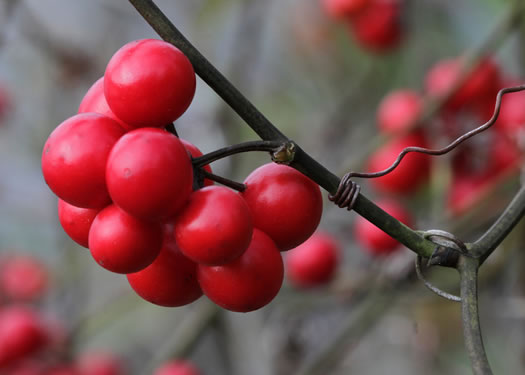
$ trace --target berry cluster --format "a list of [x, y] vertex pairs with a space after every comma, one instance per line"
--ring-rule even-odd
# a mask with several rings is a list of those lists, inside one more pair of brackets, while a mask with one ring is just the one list
[[131, 42], [120, 49], [111, 59], [102, 78], [91, 87], [80, 104], [79, 113], [60, 124], [51, 134], [45, 144], [42, 156], [42, 169], [46, 182], [59, 199], [58, 206], [59, 219], [66, 233], [79, 244], [88, 248], [98, 264], [110, 271], [127, 275], [128, 281], [137, 294], [150, 302], [164, 306], [181, 306], [198, 299], [203, 293], [223, 308], [241, 312], [252, 311], [269, 303], [280, 289], [284, 275], [281, 251], [292, 249], [307, 240], [317, 228], [322, 212], [322, 199], [319, 186], [291, 167], [271, 163], [260, 167], [251, 173], [244, 182], [246, 188], [240, 193], [207, 180], [200, 181], [200, 169], [192, 165], [192, 158], [202, 155], [196, 147], [163, 128], [177, 119], [189, 105], [195, 92], [195, 75], [190, 62], [177, 48], [165, 42], [149, 39]]
[[[377, 123], [379, 132], [388, 137], [388, 141], [368, 158], [367, 172], [376, 172], [388, 168], [403, 149], [410, 146], [433, 148], [442, 147], [473, 128], [473, 124], [483, 123], [492, 117], [497, 92], [501, 87], [517, 85], [518, 80], [503, 78], [497, 63], [489, 58], [482, 59], [466, 76], [462, 78], [462, 62], [459, 58], [439, 61], [429, 71], [425, 79], [424, 94], [414, 90], [400, 89], [389, 93], [381, 102], [377, 111]], [[451, 183], [448, 193], [448, 208], [452, 215], [461, 214], [474, 205], [490, 188], [518, 170], [522, 153], [518, 145], [525, 125], [525, 107], [523, 103], [524, 94], [518, 93], [505, 96], [494, 130], [470, 140], [453, 154]], [[380, 192], [397, 198], [415, 193], [428, 183], [431, 171], [431, 157], [423, 154], [409, 153], [395, 170], [385, 176], [372, 179], [370, 184]], [[396, 241], [364, 219], [358, 216], [355, 225], [356, 237], [364, 248], [375, 254], [388, 254], [400, 247]], [[436, 119], [429, 123], [420, 123], [423, 112], [424, 96], [438, 100], [447, 98]], [[412, 221], [406, 209], [397, 201], [388, 198], [377, 204], [398, 219], [407, 224]], [[441, 140], [438, 144], [430, 144], [430, 135]]]
[[376, 52], [387, 52], [398, 46], [402, 38], [401, 9], [401, 0], [322, 0], [322, 4], [327, 14], [335, 20], [346, 22], [348, 26], [348, 29], [355, 39], [363, 48]]
[[55, 318], [51, 318], [36, 307], [49, 289], [50, 277], [48, 269], [39, 261], [32, 256], [13, 253], [0, 257], [0, 373], [14, 375], [122, 375], [126, 373], [121, 359], [108, 351], [95, 351], [76, 353], [70, 353], [71, 349], [66, 328]]

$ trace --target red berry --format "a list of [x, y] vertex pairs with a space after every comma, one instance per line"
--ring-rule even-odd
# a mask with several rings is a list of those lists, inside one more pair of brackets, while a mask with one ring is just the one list
[[[357, 240], [363, 247], [367, 251], [373, 255], [386, 255], [391, 253], [398, 249], [400, 244], [397, 240], [393, 238], [364, 218], [358, 215], [355, 222], [354, 232]], [[376, 203], [378, 206], [395, 218], [407, 225], [410, 225], [411, 221], [410, 214], [406, 211], [404, 207], [395, 201], [389, 200], [384, 200]]]
[[42, 348], [46, 343], [46, 334], [42, 324], [37, 314], [32, 310], [26, 307], [12, 305], [0, 310], [0, 369], [10, 365], [19, 360], [26, 358]]
[[421, 96], [415, 92], [410, 90], [397, 90], [387, 95], [380, 103], [377, 114], [377, 122], [380, 130], [385, 133], [390, 134], [399, 133], [408, 130], [408, 126], [413, 125], [415, 121], [419, 118], [422, 112], [422, 105], [423, 105]]
[[357, 41], [360, 45], [369, 50], [376, 52], [386, 52], [398, 46], [401, 40], [402, 28], [401, 30], [400, 7], [399, 0], [373, 0], [369, 6], [350, 20], [349, 26]]
[[82, 208], [71, 205], [60, 199], [58, 199], [58, 217], [62, 227], [69, 237], [82, 246], [88, 248], [88, 237], [90, 228], [93, 221], [100, 210], [96, 209]]
[[188, 304], [199, 298], [203, 294], [197, 281], [197, 273], [196, 264], [184, 256], [180, 251], [174, 238], [171, 226], [166, 225], [163, 245], [159, 255], [150, 266], [141, 271], [127, 275], [128, 281], [135, 292], [144, 299], [154, 304], [169, 307], [174, 307]]
[[104, 77], [104, 86], [105, 96], [112, 111], [123, 121], [133, 127], [163, 127], [179, 118], [189, 106], [194, 96], [196, 85], [195, 73], [189, 60], [181, 51], [172, 45], [161, 40], [149, 39], [144, 39], [130, 42], [119, 49], [110, 60], [106, 69]]
[[317, 227], [320, 221], [322, 213], [322, 198], [320, 190], [317, 184], [296, 170], [285, 165], [271, 163], [262, 166], [253, 171], [244, 182], [248, 188], [241, 194], [252, 212], [253, 226], [261, 230], [271, 237], [281, 251], [288, 250], [297, 246], [310, 237]]
[[322, 0], [322, 4], [327, 14], [332, 17], [336, 19], [347, 19], [362, 11], [371, 3], [371, 0]]
[[153, 375], [200, 375], [199, 371], [191, 362], [184, 360], [173, 360], [165, 363], [154, 372]]
[[75, 367], [71, 365], [67, 364], [59, 364], [61, 365], [57, 365], [46, 371], [45, 375], [80, 375]]
[[192, 191], [193, 173], [192, 165], [186, 150], [177, 137], [162, 129], [150, 128], [141, 128], [129, 132], [116, 143], [108, 159], [106, 173], [106, 178], [109, 192], [114, 203], [130, 214], [145, 219], [165, 219], [174, 215], [181, 209]]
[[109, 352], [86, 352], [88, 353], [83, 353], [76, 359], [76, 367], [79, 375], [124, 375], [125, 373], [123, 368], [123, 364], [120, 358]]
[[3, 85], [0, 85], [0, 122], [1, 122], [5, 120], [8, 113], [12, 108], [13, 104], [11, 95], [7, 88]]
[[259, 309], [269, 303], [277, 294], [283, 282], [284, 270], [282, 258], [272, 239], [260, 230], [254, 229], [251, 243], [247, 250], [238, 258], [232, 262], [221, 266], [214, 266], [198, 265], [198, 280], [205, 295], [218, 305], [229, 310], [239, 312], [247, 312]]
[[[464, 79], [464, 81], [457, 90], [450, 98], [447, 103], [447, 107], [451, 110], [457, 110], [466, 105], [475, 106], [477, 102], [482, 101], [491, 95], [495, 101], [495, 93], [498, 89], [500, 85], [500, 77], [499, 68], [495, 62], [488, 58], [481, 61]], [[462, 74], [461, 70], [462, 68], [460, 59], [446, 59], [440, 61], [433, 66], [427, 74], [425, 81], [425, 86], [426, 90], [429, 95], [439, 97], [444, 95], [456, 85]]]
[[330, 233], [316, 232], [305, 242], [287, 253], [285, 258], [286, 272], [287, 277], [290, 283], [300, 288], [305, 288], [312, 287], [328, 283], [333, 279], [337, 267], [339, 263], [340, 251], [339, 245]]
[[[183, 139], [179, 138], [182, 143], [186, 149], [190, 154], [192, 158], [196, 158], [202, 156], [203, 154], [197, 147], [188, 141]], [[213, 181], [208, 179], [204, 179], [204, 186], [210, 186], [215, 185]], [[212, 170], [209, 164], [203, 167], [204, 170], [212, 174]]]
[[[418, 153], [408, 153], [402, 160], [395, 170], [384, 176], [372, 179], [371, 182], [377, 189], [385, 192], [409, 194], [420, 188], [422, 184], [428, 181], [430, 175], [431, 161], [431, 156]], [[420, 133], [414, 133], [409, 135], [394, 139], [380, 148], [370, 157], [367, 170], [370, 172], [379, 172], [389, 167], [396, 159], [401, 151], [405, 148], [411, 146], [428, 147], [424, 138]]]
[[0, 292], [12, 299], [21, 300], [32, 300], [42, 296], [47, 288], [49, 283], [49, 275], [45, 266], [34, 257], [26, 255], [13, 255], [5, 258], [0, 266]]
[[92, 255], [99, 265], [113, 272], [120, 273], [127, 273], [136, 272], [150, 265], [159, 253], [162, 243], [162, 229], [160, 224], [139, 219], [128, 214], [113, 204], [99, 212], [92, 224], [89, 234], [89, 247]]
[[111, 110], [108, 105], [106, 99], [104, 95], [104, 77], [101, 77], [92, 85], [83, 98], [80, 104], [79, 108], [78, 113], [85, 113], [92, 112], [101, 114], [111, 118], [118, 122], [125, 130], [130, 130], [131, 127], [118, 118]]
[[227, 188], [219, 186], [212, 186], [198, 190], [191, 194], [188, 202], [175, 221], [175, 236], [177, 243], [184, 255], [196, 262], [211, 265], [220, 265], [231, 261], [239, 257], [248, 247], [251, 241], [253, 228], [250, 211], [245, 201], [235, 192]]
[[92, 113], [86, 113], [73, 116], [59, 125], [50, 135], [44, 146], [42, 157], [42, 167], [44, 178], [51, 189], [58, 197], [72, 205], [87, 208], [102, 208], [111, 202], [107, 189], [105, 179], [105, 173], [108, 156], [113, 146], [124, 133], [122, 127], [115, 121], [103, 115]]

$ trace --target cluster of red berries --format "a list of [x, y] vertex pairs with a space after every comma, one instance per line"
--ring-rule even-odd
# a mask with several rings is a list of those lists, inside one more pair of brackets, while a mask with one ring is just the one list
[[376, 52], [384, 52], [389, 51], [398, 46], [402, 38], [401, 5], [401, 0], [322, 0], [322, 4], [327, 14], [336, 20], [346, 22], [349, 30], [356, 40], [363, 48]]
[[102, 352], [97, 351], [75, 354], [73, 360], [66, 360], [69, 349], [66, 330], [56, 319], [50, 318], [34, 306], [45, 296], [48, 290], [50, 276], [47, 268], [39, 261], [32, 256], [13, 253], [0, 257], [0, 374], [19, 375], [121, 375], [125, 374], [121, 360], [116, 356], [106, 351]]
[[125, 274], [134, 291], [149, 302], [164, 306], [181, 306], [192, 302], [204, 294], [223, 308], [241, 312], [255, 310], [269, 303], [280, 289], [283, 279], [283, 262], [280, 252], [294, 248], [310, 237], [318, 225], [322, 212], [322, 199], [319, 187], [298, 171], [285, 165], [267, 164], [253, 171], [244, 182], [246, 188], [241, 194], [226, 187], [209, 186], [211, 181], [194, 181], [199, 171], [192, 164], [192, 157], [202, 155], [198, 149], [163, 128], [177, 119], [191, 103], [195, 89], [195, 75], [190, 62], [176, 47], [162, 41], [149, 39], [132, 42], [122, 47], [110, 60], [104, 76], [91, 87], [82, 101], [78, 114], [66, 120], [51, 133], [43, 149], [42, 168], [46, 182], [59, 199], [58, 205], [59, 219], [65, 231], [73, 240], [88, 248], [99, 265], [113, 272]]
[[[504, 79], [496, 62], [489, 58], [482, 59], [466, 77], [462, 77], [462, 61], [456, 58], [439, 61], [428, 72], [425, 81], [424, 93], [420, 94], [416, 90], [402, 89], [389, 93], [381, 102], [377, 111], [378, 130], [390, 140], [370, 156], [367, 167], [367, 172], [376, 172], [388, 168], [403, 149], [410, 146], [437, 148], [444, 144], [432, 145], [427, 134], [438, 135], [446, 144], [492, 117], [497, 92], [501, 87], [517, 85], [518, 79]], [[514, 93], [504, 97], [499, 117], [493, 130], [467, 141], [454, 154], [452, 160], [452, 181], [448, 194], [448, 207], [452, 214], [461, 214], [470, 207], [491, 187], [510, 174], [518, 170], [522, 153], [518, 145], [525, 125], [524, 93]], [[429, 182], [432, 158], [428, 155], [409, 153], [394, 171], [382, 177], [370, 180], [372, 186], [382, 193], [396, 197], [414, 193]], [[364, 219], [360, 217], [356, 221], [356, 237], [372, 254], [389, 253], [400, 247], [396, 241]], [[417, 124], [423, 113], [423, 98], [443, 98], [457, 85], [456, 91], [446, 101], [436, 120], [426, 124]], [[410, 216], [400, 203], [390, 199], [379, 202], [379, 206], [406, 224], [411, 224]]]
[[[525, 128], [525, 93], [519, 92], [504, 96], [498, 118], [493, 128], [485, 133], [467, 142], [453, 155], [451, 182], [447, 200], [449, 211], [454, 215], [462, 214], [472, 207], [494, 187], [498, 185], [501, 181], [518, 172], [523, 155], [523, 132]], [[494, 111], [496, 94], [501, 88], [521, 85], [524, 80], [508, 77], [493, 58], [486, 57], [477, 64], [464, 79], [457, 91], [449, 98], [440, 114], [439, 121], [440, 128], [445, 137], [453, 139], [473, 128], [472, 124], [484, 123], [492, 117]], [[440, 96], [454, 85], [462, 74], [461, 70], [462, 62], [459, 58], [441, 60], [431, 68], [426, 77], [425, 86], [428, 95]]]

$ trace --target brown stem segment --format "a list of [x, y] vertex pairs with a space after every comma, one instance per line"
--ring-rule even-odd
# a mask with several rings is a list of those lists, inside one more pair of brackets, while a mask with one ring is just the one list
[[461, 256], [458, 264], [458, 268], [460, 275], [460, 286], [462, 309], [462, 320], [465, 345], [470, 359], [474, 375], [491, 375], [493, 374], [484, 348], [478, 311], [478, 291], [477, 293], [479, 259]]

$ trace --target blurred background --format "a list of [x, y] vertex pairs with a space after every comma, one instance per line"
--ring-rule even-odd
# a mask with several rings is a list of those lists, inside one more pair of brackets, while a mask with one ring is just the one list
[[[89, 252], [69, 239], [58, 222], [55, 197], [44, 182], [39, 164], [44, 142], [55, 127], [76, 112], [87, 89], [104, 74], [105, 66], [115, 51], [131, 40], [158, 37], [127, 1], [0, 0], [0, 260], [31, 255], [46, 271], [45, 293], [29, 303], [48, 321], [53, 321], [63, 346], [39, 356], [54, 356], [69, 364], [89, 352], [109, 353], [121, 359], [122, 374], [148, 374], [170, 358], [188, 358], [204, 374], [393, 374], [418, 374], [471, 373], [461, 331], [460, 304], [439, 299], [413, 277], [413, 253], [399, 246], [391, 249], [370, 248], [355, 230], [357, 214], [339, 209], [326, 199], [319, 229], [332, 234], [341, 248], [341, 260], [332, 283], [307, 290], [293, 287], [287, 280], [276, 299], [263, 309], [243, 315], [216, 308], [204, 297], [184, 308], [157, 307], [135, 296], [124, 276], [105, 271], [95, 263]], [[212, 0], [175, 1], [157, 0], [158, 6], [200, 51], [282, 131], [335, 174], [387, 167], [398, 152], [383, 150], [409, 133], [424, 134], [426, 146], [442, 147], [458, 135], [483, 123], [492, 115], [496, 90], [505, 86], [525, 83], [525, 14], [518, 2], [498, 0], [380, 0], [376, 10], [342, 11], [325, 0]], [[475, 240], [503, 210], [520, 186], [525, 104], [523, 95], [506, 115], [510, 119], [474, 139], [452, 154], [422, 162], [402, 176], [403, 183], [360, 181], [364, 194], [375, 201], [393, 201], [408, 212], [413, 229], [446, 229], [465, 241]], [[480, 307], [486, 347], [495, 374], [525, 373], [524, 225], [519, 225], [482, 269]], [[196, 95], [190, 108], [175, 124], [180, 136], [197, 145], [204, 152], [258, 138], [215, 93], [198, 78]], [[418, 104], [416, 114], [395, 114], [411, 126], [386, 131], [378, 112], [384, 98], [397, 90], [410, 90]], [[214, 173], [241, 181], [258, 166], [270, 161], [267, 154], [247, 153], [213, 163]], [[450, 292], [457, 293], [458, 275], [449, 269], [426, 271], [429, 279]], [[474, 76], [480, 81], [456, 96], [447, 91], [458, 76], [467, 81]], [[447, 58], [459, 62], [442, 74], [436, 66]], [[5, 294], [0, 300], [5, 306], [15, 303]]]

